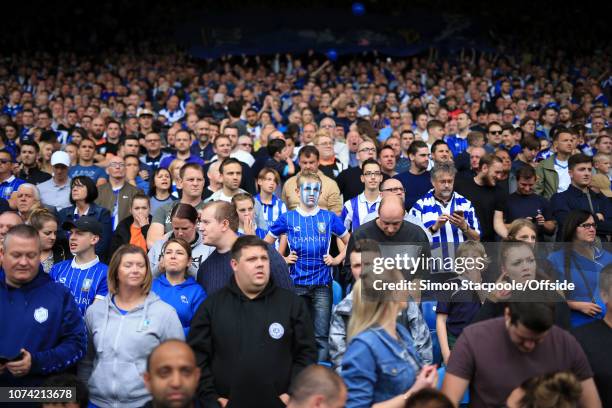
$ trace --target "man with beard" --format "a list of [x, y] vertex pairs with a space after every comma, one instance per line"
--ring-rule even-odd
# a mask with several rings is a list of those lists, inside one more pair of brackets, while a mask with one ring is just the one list
[[453, 191], [456, 170], [451, 163], [439, 163], [431, 170], [431, 181], [433, 188], [422, 198], [417, 201], [410, 211], [411, 218], [430, 231], [434, 248], [436, 244], [452, 242], [459, 243], [469, 240], [480, 240], [480, 229], [475, 210], [471, 202], [461, 195]]
[[504, 203], [507, 199], [507, 193], [496, 183], [501, 179], [503, 171], [503, 165], [501, 159], [493, 155], [485, 155], [480, 161], [477, 175], [472, 178], [460, 178], [456, 180], [455, 189], [457, 192], [472, 202], [476, 210], [476, 215], [480, 223], [481, 231], [481, 241], [487, 242], [491, 242], [495, 241], [496, 235], [493, 226], [493, 222], [494, 212], [503, 210]]
[[429, 149], [426, 143], [422, 141], [414, 141], [410, 146], [408, 152], [411, 165], [409, 170], [393, 177], [401, 182], [405, 192], [408, 192], [405, 197], [405, 208], [410, 209], [419, 198], [432, 188], [429, 172], [427, 170], [429, 163]]
[[51, 175], [40, 170], [37, 164], [38, 156], [40, 152], [40, 146], [35, 142], [26, 140], [21, 143], [21, 148], [20, 155], [22, 166], [18, 176], [19, 178], [24, 180], [26, 183], [37, 184], [43, 183], [51, 178]]
[[214, 155], [213, 144], [210, 139], [209, 134], [209, 125], [207, 121], [202, 119], [196, 122], [195, 128], [195, 132], [197, 137], [197, 141], [190, 147], [191, 154], [200, 158], [206, 163], [210, 161]]
[[186, 343], [180, 340], [167, 340], [159, 345], [152, 351], [147, 360], [147, 367], [143, 377], [145, 385], [151, 394], [152, 398], [143, 408], [159, 408], [163, 407], [186, 408], [194, 408], [200, 405], [194, 400], [201, 371], [197, 365], [194, 352]]

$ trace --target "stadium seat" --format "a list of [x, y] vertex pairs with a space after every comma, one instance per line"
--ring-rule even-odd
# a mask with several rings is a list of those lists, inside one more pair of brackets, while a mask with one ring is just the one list
[[436, 328], [436, 309], [437, 301], [425, 301], [421, 303], [421, 308], [424, 320], [425, 320], [430, 330], [435, 332]]
[[[438, 370], [438, 389], [441, 389], [446, 370], [446, 367], [440, 367]], [[470, 400], [469, 395], [469, 390], [466, 390], [465, 394], [460, 402], [460, 406], [468, 405]]]
[[333, 305], [337, 305], [343, 298], [342, 288], [340, 284], [336, 281], [334, 280], [332, 285], [333, 291]]

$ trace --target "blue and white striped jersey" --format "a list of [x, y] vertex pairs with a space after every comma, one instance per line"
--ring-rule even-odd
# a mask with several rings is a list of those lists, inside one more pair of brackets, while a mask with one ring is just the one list
[[54, 265], [49, 274], [54, 281], [61, 283], [70, 290], [83, 316], [84, 316], [87, 309], [96, 299], [103, 299], [108, 292], [107, 277], [107, 265], [100, 262], [98, 257], [96, 259], [86, 264], [78, 265], [74, 260], [67, 260]]
[[275, 195], [272, 195], [272, 199], [270, 204], [266, 204], [261, 201], [260, 194], [256, 194], [254, 198], [256, 202], [256, 206], [260, 206], [257, 210], [256, 219], [257, 226], [267, 231], [272, 224], [274, 224], [281, 214], [287, 212], [287, 208], [284, 202]]
[[315, 286], [328, 285], [332, 280], [332, 268], [324, 263], [323, 256], [328, 254], [332, 236], [344, 237], [348, 232], [341, 220], [335, 213], [318, 208], [310, 214], [303, 212], [300, 208], [281, 214], [277, 221], [271, 226], [269, 232], [273, 237], [277, 238], [282, 234], [287, 234], [290, 251], [295, 251], [298, 257], [296, 263], [290, 266], [290, 274], [295, 285], [304, 286]]
[[[445, 205], [434, 196], [434, 189], [431, 189], [425, 196], [417, 201], [410, 211], [410, 218], [427, 229], [434, 225], [439, 216], [443, 214], [449, 215], [456, 211], [464, 211], [464, 216], [470, 228], [476, 231], [480, 234], [480, 228], [475, 209], [470, 201], [456, 192], [454, 192], [449, 202]], [[447, 221], [439, 230], [432, 234], [432, 250], [441, 246], [440, 243], [460, 243], [467, 240], [462, 231], [456, 226]], [[448, 255], [443, 250], [444, 256]]]
[[364, 224], [364, 221], [369, 214], [374, 213], [378, 213], [379, 204], [381, 200], [380, 194], [374, 202], [368, 202], [365, 196], [365, 193], [362, 193], [345, 202], [340, 218], [341, 217], [347, 230], [352, 231], [356, 230], [360, 225]]
[[20, 185], [25, 183], [25, 181], [13, 175], [6, 180], [0, 183], [0, 197], [9, 200], [12, 193], [18, 189]]

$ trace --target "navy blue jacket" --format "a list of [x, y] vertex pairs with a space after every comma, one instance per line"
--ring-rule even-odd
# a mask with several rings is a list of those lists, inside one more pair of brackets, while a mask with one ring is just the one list
[[26, 377], [16, 378], [6, 369], [0, 377], [0, 386], [33, 386], [41, 384], [47, 376], [63, 371], [77, 363], [85, 354], [87, 346], [87, 334], [84, 322], [72, 295], [64, 285], [55, 282], [41, 269], [36, 277], [29, 283], [19, 288], [14, 288], [7, 285], [4, 270], [0, 268], [0, 354], [8, 357], [17, 356], [23, 347], [32, 355], [32, 365], [30, 373]]
[[[573, 210], [583, 210], [591, 212], [588, 199], [584, 192], [572, 185], [570, 185], [566, 191], [554, 194], [551, 198], [551, 207], [553, 216], [558, 224], [558, 237], [560, 237], [565, 219], [569, 212]], [[604, 216], [604, 220], [600, 222], [599, 218], [594, 217], [597, 227], [597, 234], [604, 236], [612, 233], [612, 204], [610, 200], [602, 194], [589, 190], [594, 213], [600, 213]]]
[[[110, 212], [105, 208], [95, 204], [96, 203], [91, 203], [88, 211], [88, 215], [93, 217], [102, 224], [103, 229], [103, 233], [95, 249], [96, 254], [102, 262], [108, 264], [110, 259], [111, 254], [108, 253], [112, 236], [112, 218]], [[75, 205], [65, 208], [60, 211], [59, 214], [58, 235], [63, 234], [62, 237], [66, 237], [64, 230], [60, 232], [62, 225], [66, 220], [74, 221]]]

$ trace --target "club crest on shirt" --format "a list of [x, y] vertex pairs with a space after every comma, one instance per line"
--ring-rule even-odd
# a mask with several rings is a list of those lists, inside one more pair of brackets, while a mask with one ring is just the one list
[[293, 228], [294, 232], [301, 232], [301, 227], [299, 226], [294, 226]]
[[34, 310], [34, 318], [37, 322], [42, 324], [43, 323], [48, 319], [48, 311], [45, 307], [40, 307]]
[[324, 222], [320, 222], [317, 224], [318, 232], [322, 234], [326, 232], [326, 224]]
[[284, 334], [284, 328], [280, 323], [274, 322], [269, 327], [269, 334], [272, 338], [277, 340], [281, 338]]
[[87, 292], [90, 290], [92, 283], [92, 279], [84, 279], [81, 289], [81, 291], [86, 292]]
[[181, 295], [180, 298], [183, 303], [187, 304], [189, 303], [187, 297], [185, 295]]

